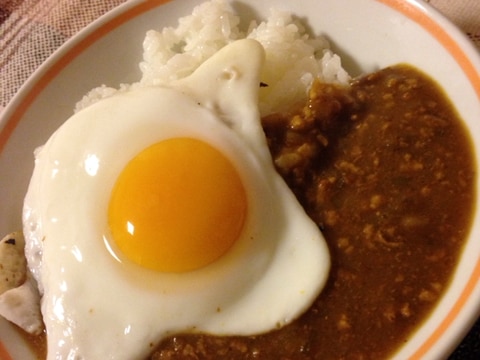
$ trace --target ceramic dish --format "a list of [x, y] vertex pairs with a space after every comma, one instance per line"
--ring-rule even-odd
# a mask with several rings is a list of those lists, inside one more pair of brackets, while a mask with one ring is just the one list
[[[189, 14], [199, 0], [173, 0], [130, 1], [98, 20], [57, 51], [26, 83], [3, 113], [0, 124], [0, 233], [7, 233], [20, 228], [21, 206], [33, 166], [33, 150], [44, 142], [49, 136], [71, 113], [75, 103], [90, 89], [101, 84], [116, 86], [121, 83], [135, 81], [140, 75], [137, 65], [141, 59], [143, 38], [146, 30], [175, 24], [178, 17]], [[480, 152], [480, 57], [472, 45], [460, 31], [441, 15], [423, 2], [410, 0], [301, 0], [297, 1], [267, 0], [261, 2], [253, 0], [233, 1], [235, 8], [248, 19], [264, 17], [272, 6], [286, 9], [305, 19], [316, 33], [326, 35], [336, 51], [343, 56], [344, 65], [354, 76], [400, 62], [406, 62], [424, 70], [440, 83], [471, 131], [477, 156]], [[480, 303], [480, 215], [476, 213], [474, 224], [451, 285], [432, 314], [398, 353], [394, 359], [440, 359], [446, 357], [461, 340], [478, 316]], [[0, 323], [0, 359], [31, 359], [23, 342], [5, 321]]]

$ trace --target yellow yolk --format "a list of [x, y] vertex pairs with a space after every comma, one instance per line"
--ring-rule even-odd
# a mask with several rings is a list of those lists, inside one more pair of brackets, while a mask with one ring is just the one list
[[155, 144], [145, 149], [129, 162], [118, 178], [113, 190], [108, 209], [109, 223], [113, 238], [118, 248], [127, 258], [144, 267], [162, 272], [183, 272], [197, 269], [212, 263], [226, 253], [240, 235], [246, 217], [247, 203], [245, 190], [237, 171], [228, 159], [216, 149], [203, 141], [191, 138], [172, 138]]

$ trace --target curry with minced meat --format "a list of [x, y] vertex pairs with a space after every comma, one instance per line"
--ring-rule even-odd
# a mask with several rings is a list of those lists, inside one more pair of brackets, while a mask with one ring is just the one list
[[468, 133], [449, 102], [433, 81], [412, 67], [401, 65], [382, 70], [354, 81], [349, 89], [315, 82], [308, 101], [299, 111], [291, 114], [277, 114], [263, 119], [263, 124], [276, 167], [307, 211], [321, 229], [329, 245], [333, 264], [328, 284], [308, 312], [292, 324], [266, 335], [247, 337], [215, 337], [204, 335], [183, 335], [169, 338], [158, 347], [152, 359], [379, 359], [387, 357], [408, 340], [413, 331], [431, 311], [447, 286], [470, 226], [475, 196], [474, 180], [475, 174], [474, 157]]

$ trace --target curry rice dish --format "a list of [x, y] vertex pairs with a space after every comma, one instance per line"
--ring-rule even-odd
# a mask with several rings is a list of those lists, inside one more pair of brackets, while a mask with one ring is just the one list
[[[376, 359], [389, 357], [406, 341], [434, 307], [448, 285], [462, 246], [469, 230], [476, 192], [474, 187], [476, 172], [473, 153], [468, 134], [452, 106], [433, 80], [408, 65], [397, 65], [339, 85], [326, 76], [314, 82], [306, 103], [274, 113], [263, 113], [262, 124], [275, 166], [308, 214], [318, 226], [328, 242], [332, 265], [327, 285], [307, 312], [291, 324], [261, 336], [225, 337], [204, 334], [183, 334], [169, 337], [153, 350], [150, 359], [281, 359]], [[41, 359], [46, 357], [46, 337], [25, 335]]]

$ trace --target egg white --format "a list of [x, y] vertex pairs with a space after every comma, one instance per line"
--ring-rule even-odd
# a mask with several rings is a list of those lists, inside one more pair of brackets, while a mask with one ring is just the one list
[[[171, 334], [186, 331], [203, 331], [220, 335], [234, 334], [243, 335], [265, 332], [291, 321], [308, 308], [325, 283], [330, 263], [327, 247], [316, 225], [310, 220], [273, 167], [259, 119], [257, 100], [264, 54], [261, 45], [252, 40], [239, 40], [224, 48], [206, 62], [190, 77], [173, 83], [168, 87], [146, 87], [118, 93], [88, 107], [70, 118], [36, 154], [36, 164], [24, 205], [24, 226], [27, 260], [43, 294], [42, 310], [48, 338], [48, 359], [65, 358], [102, 359], [140, 359], [146, 357], [161, 339]], [[107, 222], [107, 210], [112, 188], [119, 174], [130, 159], [150, 145], [171, 137], [193, 137], [208, 142], [228, 157], [237, 169], [247, 191], [248, 215], [241, 237], [227, 254], [214, 263], [200, 270], [179, 274], [159, 273], [117, 260], [108, 247], [110, 234]]]

